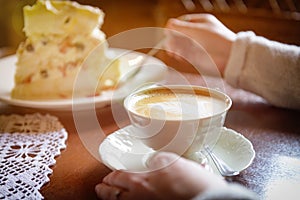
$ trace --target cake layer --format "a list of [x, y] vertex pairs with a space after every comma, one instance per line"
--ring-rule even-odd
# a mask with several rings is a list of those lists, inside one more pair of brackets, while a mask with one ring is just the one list
[[78, 71], [74, 71], [70, 73], [64, 77], [55, 77], [40, 79], [35, 80], [31, 82], [26, 82], [15, 85], [15, 86], [11, 93], [12, 98], [27, 100], [41, 100], [62, 99], [66, 99], [74, 97], [83, 97], [96, 96], [100, 94], [103, 90], [114, 89], [120, 76], [120, 69], [121, 65], [120, 60], [107, 60], [106, 66], [100, 69], [105, 69], [100, 71], [95, 68], [92, 71], [91, 68], [87, 69], [82, 68]]
[[51, 35], [28, 38], [19, 47], [17, 53], [18, 57], [16, 74], [15, 75], [15, 83], [22, 83], [47, 78], [51, 78], [64, 77], [75, 70], [76, 72], [80, 66], [92, 50], [96, 48], [97, 59], [95, 65], [90, 67], [98, 69], [107, 59], [105, 53], [107, 46], [104, 34], [98, 30], [98, 34], [90, 36], [84, 35], [71, 35], [64, 37], [60, 37], [53, 35]]

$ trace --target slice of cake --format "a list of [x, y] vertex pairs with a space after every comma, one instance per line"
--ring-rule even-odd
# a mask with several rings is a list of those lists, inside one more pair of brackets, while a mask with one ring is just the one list
[[[77, 96], [91, 96], [100, 94], [101, 91], [114, 88], [120, 77], [120, 60], [111, 60], [105, 55], [108, 47], [105, 34], [100, 29], [103, 22], [104, 14], [99, 8], [83, 5], [70, 1], [59, 1], [39, 0], [32, 6], [24, 6], [24, 31], [27, 39], [19, 45], [17, 52], [17, 67], [15, 75], [15, 86], [11, 93], [12, 98], [18, 99], [35, 100], [40, 100], [70, 98], [74, 95]], [[76, 76], [85, 76], [83, 78]]]

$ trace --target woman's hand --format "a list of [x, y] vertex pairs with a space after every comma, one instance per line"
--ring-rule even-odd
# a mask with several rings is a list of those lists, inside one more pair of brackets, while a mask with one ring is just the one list
[[182, 158], [175, 154], [171, 153], [158, 153], [149, 159], [148, 162], [149, 172], [141, 173], [137, 173], [121, 171], [113, 171], [104, 178], [102, 183], [98, 184], [95, 188], [97, 195], [100, 199], [179, 199], [189, 199], [209, 189], [214, 188], [220, 189], [227, 186], [226, 182], [221, 178], [208, 171], [202, 166], [195, 162]]
[[180, 57], [185, 59], [196, 67], [200, 73], [212, 75], [223, 75], [229, 57], [232, 44], [236, 37], [236, 34], [223, 25], [219, 20], [212, 15], [208, 14], [191, 14], [187, 15], [184, 15], [176, 19], [175, 18], [169, 19], [166, 25], [167, 30], [166, 33], [167, 38], [165, 48], [169, 52], [176, 57]]

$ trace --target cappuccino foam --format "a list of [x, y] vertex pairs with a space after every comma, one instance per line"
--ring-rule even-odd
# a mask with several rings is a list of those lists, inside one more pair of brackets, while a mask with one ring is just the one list
[[130, 110], [142, 116], [147, 117], [158, 119], [183, 120], [181, 119], [195, 119], [209, 117], [224, 110], [226, 106], [225, 102], [220, 99], [202, 94], [186, 93], [182, 92], [176, 93], [166, 90], [156, 91], [148, 93], [141, 93], [134, 97], [136, 100], [131, 106]]

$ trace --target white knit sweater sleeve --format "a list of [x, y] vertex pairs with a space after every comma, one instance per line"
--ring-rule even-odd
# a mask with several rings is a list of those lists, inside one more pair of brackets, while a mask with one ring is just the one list
[[192, 200], [238, 200], [257, 200], [260, 198], [255, 193], [238, 184], [230, 183], [226, 189], [211, 189], [202, 193], [199, 194], [191, 199]]
[[265, 98], [269, 102], [275, 106], [296, 109], [300, 109], [300, 47], [293, 45], [289, 45], [269, 40], [265, 38], [257, 36], [252, 32], [241, 32], [237, 34], [237, 38], [232, 47], [229, 60], [224, 73], [224, 77], [227, 82], [233, 86], [244, 89], [257, 94]]

